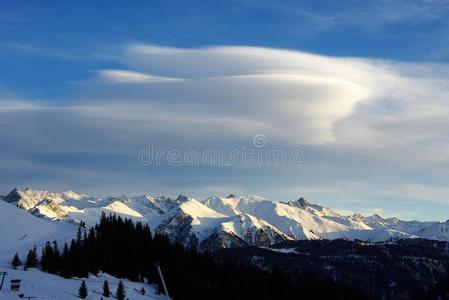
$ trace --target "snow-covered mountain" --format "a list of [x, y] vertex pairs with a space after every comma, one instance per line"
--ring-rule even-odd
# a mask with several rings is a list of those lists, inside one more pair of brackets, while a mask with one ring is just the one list
[[365, 217], [359, 214], [344, 216], [328, 208], [311, 203], [302, 198], [291, 202], [273, 201], [256, 196], [240, 196], [230, 195], [226, 197], [213, 196], [201, 201], [184, 196], [175, 198], [150, 196], [146, 195], [130, 197], [125, 196], [97, 198], [70, 192], [57, 193], [27, 189], [15, 189], [2, 199], [42, 218], [54, 220], [62, 220], [73, 223], [84, 222], [89, 225], [95, 224], [103, 212], [112, 213], [138, 221], [148, 223], [153, 230], [166, 233], [170, 239], [186, 246], [211, 251], [221, 248], [237, 247], [249, 245], [266, 246], [288, 240], [345, 238], [378, 241], [399, 238], [412, 238], [419, 237], [442, 240], [449, 240], [449, 222], [433, 222], [403, 221], [396, 218], [383, 218], [377, 215]]

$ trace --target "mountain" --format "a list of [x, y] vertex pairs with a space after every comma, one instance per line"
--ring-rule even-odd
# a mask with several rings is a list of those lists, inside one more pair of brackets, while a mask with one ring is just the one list
[[107, 214], [113, 213], [125, 218], [148, 223], [153, 230], [167, 234], [170, 239], [185, 246], [210, 251], [222, 248], [231, 248], [249, 246], [260, 246], [265, 247], [285, 241], [294, 240], [307, 240], [344, 238], [377, 241], [418, 237], [449, 241], [449, 222], [433, 222], [403, 221], [396, 218], [383, 218], [377, 215], [365, 216], [358, 214], [344, 216], [326, 207], [311, 203], [303, 198], [287, 202], [269, 200], [261, 197], [248, 195], [241, 196], [231, 195], [224, 197], [213, 196], [201, 201], [181, 195], [177, 198], [145, 195], [130, 197], [126, 196], [98, 198], [69, 191], [60, 193], [27, 189], [14, 189], [2, 199], [41, 218], [76, 223], [84, 222], [88, 225], [95, 225], [103, 212]]
[[298, 240], [307, 239], [316, 239], [324, 238], [326, 239], [345, 238], [368, 240], [384, 240], [392, 238], [408, 238], [415, 237], [414, 235], [388, 227], [372, 227], [365, 223], [363, 218], [358, 218], [343, 216], [328, 208], [313, 204], [302, 198], [295, 201], [285, 202], [276, 202], [255, 196], [237, 196], [231, 195], [225, 198], [217, 197], [211, 197], [202, 202], [207, 206], [215, 210], [224, 214], [239, 214], [246, 213], [257, 217], [264, 220], [278, 229], [292, 239]]

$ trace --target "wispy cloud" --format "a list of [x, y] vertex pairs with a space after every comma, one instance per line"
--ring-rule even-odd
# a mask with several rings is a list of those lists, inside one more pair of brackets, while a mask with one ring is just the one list
[[106, 69], [98, 71], [98, 74], [101, 79], [111, 82], [126, 83], [146, 83], [166, 81], [177, 81], [182, 79], [170, 77], [158, 76], [137, 72], [125, 70]]
[[113, 60], [117, 59], [117, 56], [109, 54], [105, 52], [94, 52], [89, 48], [68, 49], [66, 48], [57, 48], [51, 47], [32, 44], [11, 42], [7, 42], [1, 43], [3, 50], [11, 50], [22, 53], [30, 55], [42, 56], [54, 58], [62, 60], [82, 61], [89, 60]]
[[304, 30], [326, 31], [336, 29], [340, 27], [354, 27], [360, 29], [374, 29], [392, 25], [405, 24], [409, 25], [422, 23], [440, 21], [448, 25], [447, 16], [449, 9], [449, 1], [445, 0], [431, 0], [427, 1], [409, 0], [378, 0], [366, 2], [356, 1], [351, 1], [343, 3], [339, 2], [330, 3], [326, 8], [322, 7], [303, 5], [299, 6], [296, 2], [290, 1], [247, 1], [245, 3], [268, 10], [276, 10], [288, 16], [296, 16], [302, 22]]

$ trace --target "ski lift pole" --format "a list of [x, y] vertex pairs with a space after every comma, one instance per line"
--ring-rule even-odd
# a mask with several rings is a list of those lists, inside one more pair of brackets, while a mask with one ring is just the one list
[[0, 274], [2, 277], [0, 284], [0, 290], [2, 290], [3, 285], [5, 277], [7, 274], [7, 272], [0, 272]]
[[170, 298], [166, 285], [162, 272], [160, 267], [160, 263], [158, 262], [156, 262], [155, 265], [157, 269], [164, 291], [167, 298], [167, 299], [171, 299]]

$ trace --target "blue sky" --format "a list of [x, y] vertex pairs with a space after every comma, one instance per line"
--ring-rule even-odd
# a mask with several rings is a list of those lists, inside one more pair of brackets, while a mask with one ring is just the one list
[[[354, 211], [395, 215], [408, 219], [446, 219], [449, 206], [448, 122], [446, 117], [449, 107], [446, 96], [449, 91], [449, 1], [249, 1], [135, 1], [126, 4], [118, 1], [79, 1], [76, 6], [67, 1], [44, 1], [34, 2], [2, 1], [0, 8], [0, 192], [6, 193], [15, 186], [56, 189], [70, 189], [100, 195], [123, 193], [186, 194], [200, 198], [213, 194], [248, 193], [286, 201], [302, 196], [345, 212]], [[150, 143], [161, 149], [196, 150], [218, 149], [225, 154], [246, 144], [250, 148], [255, 134], [266, 135], [271, 149], [300, 149], [304, 154], [301, 166], [169, 166], [141, 166], [136, 155]]]

